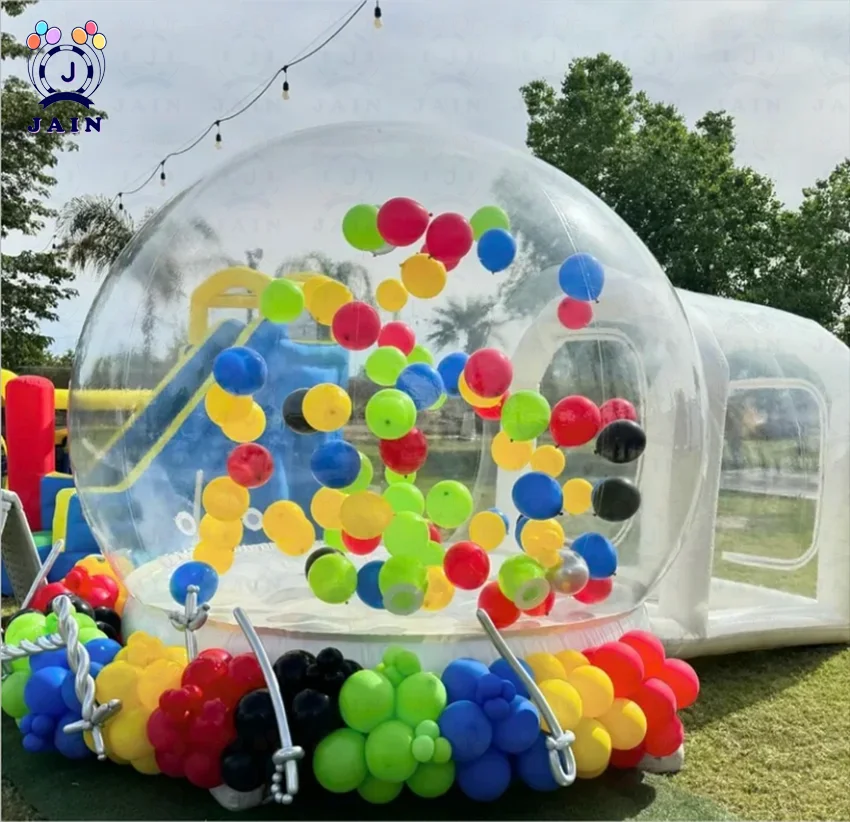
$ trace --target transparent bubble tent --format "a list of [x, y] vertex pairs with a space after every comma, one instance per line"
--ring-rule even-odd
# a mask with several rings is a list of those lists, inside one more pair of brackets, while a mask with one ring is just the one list
[[[615, 638], [630, 627], [650, 627], [681, 655], [850, 640], [850, 349], [814, 323], [772, 309], [675, 290], [647, 249], [611, 209], [569, 177], [532, 157], [465, 134], [405, 124], [345, 124], [293, 133], [243, 154], [181, 193], [149, 220], [116, 262], [89, 313], [77, 352], [70, 404], [71, 456], [82, 507], [104, 554], [122, 576], [131, 595], [124, 619], [171, 642], [169, 574], [193, 555], [204, 515], [202, 488], [225, 471], [234, 444], [205, 410], [216, 356], [233, 345], [251, 348], [264, 358], [269, 376], [254, 398], [263, 419], [256, 438], [274, 457], [273, 479], [251, 491], [232, 568], [222, 575], [201, 642], [222, 649], [240, 645], [231, 610], [238, 605], [247, 610], [273, 657], [292, 647], [319, 649], [330, 643], [370, 665], [389, 641], [415, 645], [427, 667], [466, 654], [483, 659], [494, 655], [475, 618], [477, 591], [457, 590], [447, 607], [400, 616], [353, 599], [335, 606], [314, 597], [305, 579], [305, 558], [279, 551], [263, 531], [263, 512], [278, 500], [291, 500], [315, 521], [311, 506], [318, 489], [310, 458], [320, 444], [341, 436], [371, 463], [370, 490], [381, 495], [388, 487], [378, 447], [364, 420], [364, 407], [377, 388], [367, 375], [368, 350], [347, 350], [310, 311], [285, 324], [270, 322], [260, 313], [261, 293], [277, 278], [304, 287], [318, 273], [345, 286], [356, 299], [377, 307], [380, 284], [399, 277], [399, 266], [420, 247], [357, 251], [343, 237], [343, 218], [353, 205], [410, 196], [434, 214], [470, 214], [494, 204], [508, 214], [518, 254], [507, 270], [490, 274], [472, 251], [455, 266], [438, 294], [381, 313], [381, 322], [404, 322], [435, 363], [453, 352], [497, 347], [514, 367], [510, 391], [540, 392], [552, 405], [566, 395], [583, 395], [599, 406], [616, 397], [632, 402], [647, 437], [642, 457], [625, 465], [607, 463], [588, 445], [565, 449], [566, 465], [558, 481], [624, 476], [640, 489], [641, 508], [626, 521], [604, 522], [590, 512], [559, 517], [566, 541], [595, 530], [614, 542], [619, 562], [610, 597], [591, 605], [561, 596], [546, 616], [524, 616], [504, 633], [517, 652], [582, 647]], [[419, 414], [417, 424], [429, 440], [428, 459], [415, 480], [424, 494], [443, 479], [464, 483], [477, 511], [499, 509], [510, 523], [504, 541], [489, 554], [492, 570], [519, 551], [513, 488], [524, 472], [501, 469], [490, 456], [500, 425], [452, 395], [439, 410]], [[351, 398], [352, 415], [341, 431], [303, 436], [286, 424], [282, 408], [292, 392], [322, 384], [341, 386]], [[559, 267], [576, 253], [592, 254], [604, 267], [605, 285], [586, 327], [570, 330], [559, 319]], [[140, 402], [133, 412], [94, 410], [83, 394], [103, 390], [137, 392]], [[442, 530], [443, 548], [471, 538], [467, 521]], [[355, 565], [387, 555], [381, 545], [374, 556], [352, 556]], [[323, 528], [315, 524], [315, 548], [324, 545]], [[548, 431], [535, 444], [552, 444]]]

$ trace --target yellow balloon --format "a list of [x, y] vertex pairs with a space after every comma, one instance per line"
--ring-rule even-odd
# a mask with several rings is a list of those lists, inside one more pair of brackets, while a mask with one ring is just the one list
[[585, 779], [594, 778], [602, 773], [607, 767], [610, 761], [612, 746], [611, 737], [603, 725], [595, 719], [583, 718], [573, 730], [576, 738], [572, 746], [572, 751], [576, 761], [576, 767], [579, 777]]
[[115, 657], [113, 658], [113, 662], [126, 661], [129, 651], [128, 647], [123, 647], [120, 651], [116, 653]]
[[419, 253], [412, 256], [401, 264], [401, 278], [404, 286], [410, 294], [421, 299], [429, 299], [435, 297], [441, 293], [445, 287], [447, 279], [447, 274], [444, 264], [426, 254]]
[[205, 563], [211, 566], [218, 574], [222, 575], [229, 571], [235, 560], [235, 552], [233, 548], [200, 541], [195, 547], [192, 556], [193, 560]]
[[563, 495], [564, 509], [568, 514], [575, 515], [580, 515], [586, 513], [591, 507], [591, 498], [593, 487], [586, 479], [574, 478], [567, 481], [563, 487]]
[[151, 712], [157, 709], [161, 694], [166, 690], [179, 688], [183, 669], [178, 663], [161, 658], [148, 665], [140, 675], [137, 686], [137, 691], [142, 707]]
[[379, 306], [386, 311], [391, 312], [397, 312], [402, 310], [408, 301], [408, 292], [402, 283], [394, 279], [388, 279], [381, 282], [376, 289], [376, 300]]
[[257, 403], [253, 403], [249, 413], [243, 418], [226, 422], [222, 427], [222, 431], [229, 439], [239, 443], [255, 442], [264, 432], [266, 427], [266, 419], [264, 411]]
[[228, 475], [214, 479], [206, 485], [202, 495], [202, 504], [206, 512], [211, 516], [222, 521], [228, 522], [241, 519], [248, 509], [250, 501], [249, 490], [235, 483]]
[[308, 279], [304, 281], [301, 287], [305, 298], [305, 305], [308, 305], [313, 298], [317, 289], [326, 283], [331, 282], [331, 278], [323, 274], [318, 273], [310, 275]]
[[428, 611], [439, 611], [447, 607], [452, 600], [455, 592], [455, 587], [447, 578], [442, 566], [429, 566], [427, 570], [427, 587], [422, 608]]
[[512, 441], [504, 431], [499, 431], [491, 442], [491, 455], [496, 465], [504, 470], [513, 471], [519, 471], [528, 464], [534, 450], [532, 441], [518, 442]]
[[97, 702], [102, 704], [112, 699], [120, 699], [122, 703], [122, 714], [126, 706], [130, 708], [140, 704], [137, 692], [137, 687], [140, 669], [126, 661], [113, 661], [102, 668], [95, 681], [95, 694]]
[[199, 535], [201, 542], [225, 548], [235, 548], [241, 543], [243, 535], [243, 526], [241, 520], [221, 521], [205, 513], [200, 522], [199, 529]]
[[389, 502], [380, 495], [370, 491], [361, 491], [347, 497], [341, 507], [341, 519], [343, 530], [351, 536], [357, 539], [370, 539], [381, 535], [393, 518], [394, 512]]
[[508, 534], [504, 521], [500, 515], [492, 511], [482, 511], [474, 515], [469, 526], [469, 539], [487, 551], [492, 551], [500, 545]]
[[[550, 679], [539, 683], [539, 687], [563, 730], [574, 730], [581, 720], [582, 716], [582, 706], [581, 699], [575, 688], [560, 679]], [[548, 724], [543, 716], [541, 716], [541, 726], [544, 731], [550, 731]]]
[[332, 383], [324, 383], [312, 387], [304, 396], [302, 404], [302, 412], [306, 421], [317, 431], [332, 432], [341, 428], [349, 421], [352, 411], [352, 405], [351, 398], [344, 389]]
[[216, 424], [220, 426], [245, 418], [251, 410], [254, 400], [249, 396], [238, 396], [228, 393], [217, 384], [213, 384], [207, 392], [204, 398], [204, 404], [207, 415]]
[[310, 509], [313, 519], [324, 529], [338, 530], [342, 528], [342, 524], [340, 514], [342, 505], [346, 497], [342, 491], [325, 487], [321, 487], [312, 498]]
[[280, 537], [284, 537], [288, 531], [297, 527], [300, 521], [306, 519], [304, 512], [297, 503], [286, 500], [281, 500], [271, 504], [264, 512], [262, 522], [263, 529], [270, 540], [275, 541]]
[[554, 654], [564, 668], [566, 674], [571, 673], [575, 668], [590, 664], [586, 656], [577, 650], [569, 649]]
[[526, 656], [524, 661], [531, 667], [535, 681], [538, 683], [548, 680], [561, 680], [565, 679], [565, 673], [563, 667], [553, 654], [542, 652], [538, 652]]
[[130, 763], [135, 770], [140, 773], [146, 775], [158, 775], [160, 772], [156, 759], [155, 753], [151, 753], [143, 757], [132, 760]]
[[306, 301], [308, 310], [315, 320], [321, 325], [330, 326], [337, 311], [344, 305], [353, 301], [353, 294], [346, 286], [337, 281], [329, 279], [320, 284]]
[[154, 749], [148, 740], [146, 730], [151, 711], [138, 707], [128, 709], [123, 705], [121, 711], [106, 724], [107, 744], [111, 753], [120, 758], [129, 761], [142, 758], [152, 753]]
[[128, 649], [127, 662], [142, 669], [166, 655], [166, 648], [162, 641], [143, 632], [135, 632], [128, 640], [127, 645]]
[[621, 698], [615, 698], [612, 706], [607, 712], [600, 716], [599, 720], [609, 733], [613, 748], [621, 750], [629, 750], [640, 745], [646, 735], [647, 727], [647, 720], [641, 708], [633, 701]]
[[171, 661], [175, 662], [185, 668], [188, 664], [188, 658], [186, 649], [184, 647], [172, 646], [166, 648], [166, 658]]
[[475, 408], [488, 408], [497, 406], [502, 401], [502, 397], [490, 398], [481, 397], [473, 392], [469, 387], [462, 372], [458, 380], [458, 389], [461, 396], [468, 404]]
[[521, 531], [520, 540], [523, 549], [534, 558], [540, 555], [550, 556], [563, 548], [565, 541], [565, 535], [562, 527], [557, 520], [551, 519], [547, 520], [531, 520], [525, 523]]
[[588, 718], [596, 718], [606, 713], [612, 706], [614, 699], [614, 688], [611, 680], [605, 672], [591, 665], [584, 665], [576, 668], [566, 675], [566, 679], [579, 693], [582, 699], [583, 715]]
[[564, 470], [566, 463], [566, 458], [562, 451], [553, 445], [544, 445], [537, 448], [533, 453], [530, 460], [532, 470], [542, 472], [554, 477], [559, 476]]
[[297, 523], [284, 534], [279, 534], [274, 540], [276, 547], [283, 553], [289, 556], [301, 556], [309, 551], [314, 545], [316, 538], [315, 529], [313, 525], [306, 517], [302, 517]]

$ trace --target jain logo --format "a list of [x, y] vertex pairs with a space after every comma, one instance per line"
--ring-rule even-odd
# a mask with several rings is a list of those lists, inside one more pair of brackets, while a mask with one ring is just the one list
[[[94, 20], [87, 21], [84, 27], [75, 27], [70, 35], [74, 43], [61, 44], [62, 32], [58, 27], [50, 27], [46, 21], [42, 20], [35, 25], [35, 31], [28, 36], [26, 42], [32, 53], [28, 62], [29, 80], [42, 98], [41, 105], [46, 110], [49, 106], [62, 101], [75, 102], [87, 108], [93, 105], [92, 96], [103, 80], [105, 73], [105, 54], [106, 39]], [[45, 132], [72, 133], [100, 131], [101, 117], [85, 117], [82, 129], [78, 117], [71, 117], [65, 126], [58, 117], [53, 117], [48, 126], [45, 119]], [[34, 118], [32, 127], [26, 129], [31, 133], [40, 132], [43, 118]]]

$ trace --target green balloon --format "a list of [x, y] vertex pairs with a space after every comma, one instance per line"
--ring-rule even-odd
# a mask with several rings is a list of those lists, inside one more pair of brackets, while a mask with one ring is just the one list
[[441, 409], [445, 404], [448, 398], [448, 394], [442, 393], [435, 403], [426, 410], [431, 411], [437, 411]]
[[414, 485], [409, 483], [399, 483], [390, 486], [383, 492], [383, 496], [389, 503], [395, 513], [410, 512], [420, 515], [424, 514], [425, 506], [424, 494]]
[[549, 403], [539, 392], [528, 390], [520, 390], [508, 397], [503, 406], [501, 418], [501, 426], [507, 436], [513, 441], [522, 442], [533, 440], [542, 434], [549, 426], [551, 414], [551, 409]]
[[339, 708], [343, 721], [352, 729], [367, 734], [380, 724], [393, 716], [395, 705], [395, 692], [392, 684], [383, 673], [373, 670], [363, 669], [353, 674], [345, 682], [339, 694]]
[[427, 736], [417, 736], [414, 740], [412, 747], [412, 752], [415, 759], [421, 763], [429, 762], [433, 756], [435, 748], [435, 740]]
[[428, 762], [420, 764], [416, 771], [406, 782], [409, 789], [418, 796], [424, 798], [435, 798], [443, 795], [449, 791], [455, 781], [455, 763], [450, 761], [443, 763]]
[[368, 357], [365, 364], [365, 371], [367, 376], [372, 382], [385, 387], [394, 386], [399, 376], [408, 363], [404, 355], [399, 349], [392, 346], [385, 346], [375, 349]]
[[357, 570], [348, 557], [336, 552], [319, 557], [312, 563], [307, 578], [308, 584], [311, 590], [317, 598], [324, 602], [332, 604], [340, 604], [349, 600], [356, 593], [357, 583]]
[[385, 562], [378, 575], [378, 585], [384, 600], [384, 607], [388, 612], [398, 615], [410, 615], [421, 608], [427, 586], [427, 572], [425, 566], [414, 558], [407, 556], [398, 557], [391, 556]]
[[389, 440], [395, 440], [399, 439], [411, 431], [415, 427], [417, 413], [413, 399], [407, 394], [399, 390], [391, 388], [386, 388], [379, 391], [368, 400], [365, 410], [365, 418], [367, 426], [371, 433], [380, 439]]
[[328, 546], [344, 553], [349, 551], [342, 540], [341, 531], [336, 529], [325, 529], [323, 536], [324, 543]]
[[444, 528], [456, 528], [463, 524], [472, 514], [474, 505], [471, 493], [461, 482], [454, 480], [443, 480], [433, 485], [426, 498], [426, 510], [429, 518], [438, 526]]
[[11, 622], [5, 632], [4, 641], [7, 645], [17, 646], [24, 640], [33, 641], [46, 634], [56, 632], [58, 624], [56, 614], [51, 614], [54, 627], [52, 631], [46, 629], [50, 618], [40, 613], [33, 612], [20, 615]]
[[303, 311], [305, 302], [303, 291], [292, 281], [285, 279], [275, 279], [262, 292], [260, 300], [260, 312], [264, 319], [274, 323], [290, 323], [297, 319]]
[[435, 361], [431, 352], [425, 347], [420, 344], [415, 344], [407, 358], [407, 364], [422, 363], [433, 366]]
[[439, 738], [440, 731], [438, 723], [433, 720], [424, 720], [415, 727], [415, 734], [417, 737], [422, 736], [427, 736], [435, 740]]
[[429, 539], [429, 527], [427, 522], [421, 515], [408, 511], [404, 511], [395, 515], [383, 533], [383, 543], [390, 555], [399, 557], [406, 556], [421, 561], [420, 555], [426, 550]]
[[29, 656], [12, 661], [10, 664], [10, 668], [12, 672], [23, 672], [29, 674], [31, 671], [30, 660]]
[[350, 208], [343, 218], [342, 229], [344, 237], [354, 248], [364, 251], [377, 251], [386, 244], [379, 232], [377, 225], [378, 207], [370, 204], [360, 204]]
[[435, 740], [435, 749], [432, 761], [439, 764], [449, 762], [452, 755], [452, 750], [450, 741], [444, 737], [440, 737]]
[[357, 789], [368, 776], [365, 754], [366, 739], [363, 735], [349, 728], [343, 728], [335, 731], [321, 741], [316, 748], [313, 758], [313, 770], [317, 780], [324, 789], [333, 793], [346, 793]]
[[372, 804], [386, 804], [392, 801], [400, 794], [403, 787], [403, 783], [393, 783], [377, 779], [371, 775], [367, 775], [366, 780], [358, 787], [358, 793], [363, 799]]
[[402, 677], [407, 677], [419, 672], [422, 670], [420, 659], [414, 652], [399, 646], [390, 646], [385, 652], [383, 656], [383, 660], [386, 665], [390, 666], [399, 671]]
[[360, 470], [357, 477], [352, 484], [342, 489], [342, 493], [350, 494], [368, 489], [372, 481], [374, 474], [374, 470], [370, 460], [363, 452], [358, 452], [360, 459]]
[[412, 746], [414, 738], [413, 731], [407, 724], [398, 720], [389, 720], [376, 727], [366, 738], [365, 752], [367, 768], [372, 775], [381, 780], [398, 783], [403, 782], [413, 775], [419, 764], [413, 755]]
[[398, 688], [396, 695], [396, 717], [414, 728], [426, 720], [436, 721], [446, 707], [447, 701], [447, 695], [445, 687], [439, 677], [429, 672], [419, 672], [407, 677]]
[[[83, 631], [97, 629], [96, 622], [86, 614], [74, 612], [73, 618], [77, 623], [81, 632]], [[55, 613], [51, 613], [45, 617], [45, 631], [47, 634], [58, 633], [59, 629], [58, 624], [58, 615]]]
[[386, 467], [384, 474], [386, 482], [390, 485], [394, 485], [404, 483], [415, 483], [417, 475], [416, 471], [409, 474], [399, 474]]
[[475, 241], [480, 240], [481, 235], [490, 229], [499, 228], [510, 231], [510, 221], [508, 216], [504, 210], [494, 205], [490, 205], [479, 208], [470, 219], [470, 224], [473, 230], [473, 236]]
[[433, 540], [429, 540], [427, 546], [419, 556], [422, 563], [427, 566], [431, 566], [442, 565], [445, 557], [445, 550], [441, 544]]
[[95, 628], [96, 629], [81, 629], [78, 637], [80, 642], [84, 644], [95, 639], [106, 638], [106, 634], [99, 629]]
[[0, 690], [0, 705], [6, 714], [17, 720], [23, 718], [29, 711], [24, 698], [25, 687], [31, 675], [29, 671], [15, 671], [3, 680]]
[[375, 670], [386, 676], [393, 686], [397, 688], [401, 683], [403, 681], [404, 677], [397, 669], [382, 662], [376, 666]]

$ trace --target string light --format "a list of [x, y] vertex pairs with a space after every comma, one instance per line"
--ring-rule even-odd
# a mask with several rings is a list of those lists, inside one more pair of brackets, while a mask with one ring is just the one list
[[373, 24], [375, 29], [381, 29], [383, 25], [382, 18], [382, 11], [379, 0], [376, 0], [374, 11], [374, 19]]
[[284, 80], [282, 86], [282, 100], [290, 100], [290, 87], [287, 74], [288, 66], [284, 66], [282, 70], [284, 75]]
[[215, 148], [220, 150], [222, 147], [222, 138], [220, 130], [220, 122], [217, 120], [215, 124], [217, 129], [217, 132], [215, 138]]
[[166, 184], [166, 177], [164, 161], [161, 164], [160, 183], [163, 188]]
[[119, 192], [117, 196], [118, 198], [118, 208], [119, 212], [124, 210], [124, 206], [122, 196], [122, 192]]

